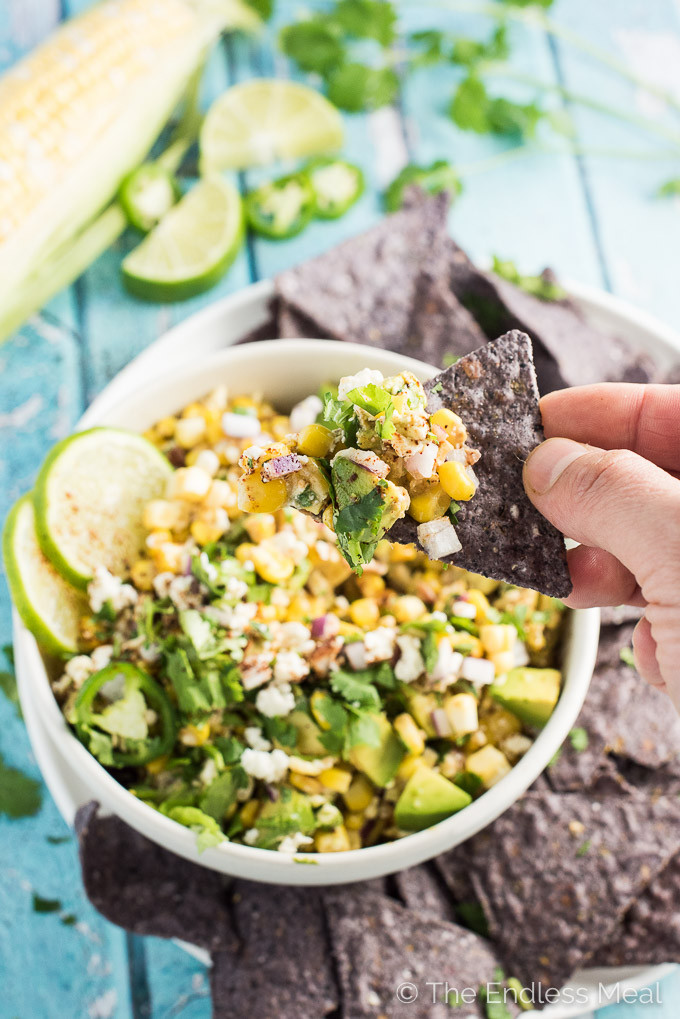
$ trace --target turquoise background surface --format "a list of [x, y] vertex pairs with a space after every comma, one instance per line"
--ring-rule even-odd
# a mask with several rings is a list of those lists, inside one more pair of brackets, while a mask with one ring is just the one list
[[[251, 239], [222, 283], [207, 295], [174, 307], [144, 305], [122, 293], [118, 263], [136, 240], [128, 235], [0, 349], [0, 520], [16, 497], [30, 488], [46, 449], [69, 431], [87, 404], [124, 364], [170, 326], [213, 300], [310, 256], [367, 227], [381, 215], [380, 191], [405, 161], [447, 158], [462, 166], [491, 158], [488, 170], [471, 176], [450, 217], [454, 235], [473, 257], [486, 258], [495, 253], [534, 273], [549, 263], [561, 276], [607, 289], [679, 328], [680, 198], [660, 202], [651, 197], [659, 182], [680, 173], [678, 161], [659, 154], [659, 142], [634, 126], [562, 100], [563, 87], [626, 111], [631, 118], [653, 115], [680, 137], [677, 114], [629, 79], [639, 74], [680, 99], [680, 1], [664, 0], [557, 0], [550, 14], [556, 32], [526, 24], [526, 13], [516, 10], [511, 25], [515, 69], [554, 85], [554, 105], [573, 116], [575, 136], [538, 145], [519, 158], [503, 160], [507, 142], [458, 131], [445, 113], [456, 70], [425, 69], [405, 82], [398, 107], [347, 117], [346, 157], [362, 165], [368, 181], [365, 195], [348, 215], [334, 224], [316, 223], [297, 239], [281, 244]], [[84, 898], [74, 842], [46, 791], [41, 812], [31, 819], [0, 822], [0, 1018], [203, 1019], [211, 1014], [205, 969], [171, 943], [128, 936], [99, 917]], [[59, 20], [90, 5], [82, 0], [4, 0], [0, 5], [0, 68], [9, 66], [46, 36]], [[231, 83], [255, 75], [292, 75], [292, 70], [272, 46], [270, 29], [260, 42], [226, 39], [215, 51], [205, 78], [205, 102]], [[399, 6], [410, 27], [450, 27], [461, 33], [487, 33], [490, 22], [478, 13], [484, 2], [417, 3], [405, 0]], [[0, 695], [0, 751], [7, 762], [39, 778], [23, 724], [8, 701]], [[610, 1005], [597, 1014], [602, 1019], [674, 1019], [680, 1008], [680, 970], [661, 984], [662, 1005]], [[608, 69], [570, 42], [573, 31], [628, 73]], [[10, 606], [4, 579], [0, 579], [0, 644], [10, 641]], [[32, 907], [32, 893], [62, 902], [61, 913], [39, 914]], [[498, 91], [520, 99], [533, 95], [521, 82], [498, 79]], [[300, 9], [293, 0], [279, 4], [279, 19], [289, 21]], [[63, 913], [77, 918], [73, 927], [61, 923]]]

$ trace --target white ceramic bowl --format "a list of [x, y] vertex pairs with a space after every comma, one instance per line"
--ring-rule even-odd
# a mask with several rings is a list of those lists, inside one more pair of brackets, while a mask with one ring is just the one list
[[[69, 728], [51, 692], [47, 673], [32, 636], [19, 623], [14, 630], [22, 666], [22, 686], [36, 707], [57, 753], [69, 762], [94, 799], [152, 840], [183, 856], [215, 870], [248, 879], [286, 884], [316, 885], [358, 881], [394, 872], [432, 857], [469, 838], [504, 812], [538, 777], [573, 727], [588, 689], [597, 652], [599, 611], [570, 612], [562, 662], [564, 684], [561, 698], [549, 722], [527, 754], [505, 778], [460, 813], [424, 831], [384, 845], [334, 854], [313, 854], [306, 857], [313, 865], [301, 865], [288, 855], [230, 843], [197, 854], [195, 835], [130, 795], [77, 740]], [[260, 393], [284, 411], [328, 380], [350, 374], [363, 367], [380, 369], [386, 376], [407, 368], [424, 381], [436, 373], [431, 366], [388, 352], [353, 344], [311, 340], [276, 341], [240, 346], [207, 355], [199, 364], [178, 368], [120, 398], [117, 403], [105, 402], [100, 412], [88, 413], [82, 425], [102, 424], [143, 431], [156, 420], [203, 396], [221, 381], [234, 393]]]

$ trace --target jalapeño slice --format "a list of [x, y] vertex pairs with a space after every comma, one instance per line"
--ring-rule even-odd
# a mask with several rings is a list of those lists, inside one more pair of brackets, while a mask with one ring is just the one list
[[306, 174], [292, 174], [265, 183], [247, 196], [245, 206], [247, 220], [253, 230], [271, 239], [280, 240], [291, 238], [300, 233], [307, 225], [315, 213], [316, 201], [312, 186]]

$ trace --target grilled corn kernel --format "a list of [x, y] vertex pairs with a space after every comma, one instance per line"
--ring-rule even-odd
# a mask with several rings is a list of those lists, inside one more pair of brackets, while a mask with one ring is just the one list
[[461, 445], [465, 440], [467, 436], [466, 429], [460, 417], [447, 408], [441, 408], [432, 415], [430, 419], [431, 425], [441, 427], [447, 434], [447, 436], [453, 445]]
[[199, 403], [194, 401], [194, 402], [187, 404], [183, 409], [181, 413], [181, 419], [194, 418], [199, 418], [203, 419], [204, 415], [204, 407]]
[[242, 564], [252, 560], [252, 554], [256, 546], [248, 543], [242, 543], [236, 547], [235, 555], [238, 561]]
[[398, 623], [402, 624], [415, 621], [421, 618], [427, 613], [427, 609], [423, 601], [415, 595], [404, 595], [395, 599], [390, 608]]
[[131, 581], [138, 590], [145, 591], [151, 591], [153, 588], [153, 580], [157, 572], [153, 563], [147, 559], [140, 559], [135, 562], [130, 570]]
[[297, 773], [291, 771], [289, 775], [289, 781], [292, 786], [309, 795], [323, 795], [325, 791], [324, 787], [321, 782], [317, 778]]
[[287, 497], [287, 487], [284, 479], [275, 479], [265, 483], [259, 473], [255, 473], [240, 479], [238, 487], [238, 506], [241, 511], [251, 513], [274, 513], [285, 505]]
[[298, 453], [313, 457], [326, 457], [333, 445], [333, 436], [332, 431], [320, 424], [311, 424], [306, 427], [299, 433], [297, 447], [298, 445]]
[[212, 519], [197, 519], [192, 522], [190, 529], [191, 535], [198, 544], [202, 546], [218, 541], [229, 527], [229, 520], [225, 510], [221, 509], [215, 509], [211, 515]]
[[247, 802], [242, 808], [239, 817], [245, 829], [253, 827], [258, 814], [260, 805], [258, 801], [254, 799]]
[[402, 761], [397, 772], [398, 778], [405, 782], [409, 780], [418, 768], [423, 766], [423, 760], [421, 754], [408, 754]]
[[252, 546], [251, 558], [257, 572], [264, 581], [275, 584], [281, 584], [291, 576], [295, 568], [293, 560], [289, 557], [283, 554], [273, 546], [259, 545], [261, 546]]
[[162, 419], [155, 424], [155, 429], [159, 437], [165, 439], [173, 437], [177, 420], [175, 417], [169, 416]]
[[477, 700], [473, 695], [465, 693], [451, 695], [445, 699], [443, 707], [455, 738], [463, 736], [476, 731], [479, 725]]
[[345, 816], [345, 826], [350, 831], [360, 831], [364, 824], [366, 819], [364, 812], [348, 812]]
[[347, 831], [350, 849], [354, 850], [362, 848], [362, 843], [361, 839], [360, 832], [356, 830], [349, 830]]
[[471, 734], [470, 738], [467, 743], [465, 749], [469, 755], [483, 747], [488, 743], [488, 739], [484, 730], [481, 728]]
[[220, 465], [219, 457], [210, 449], [201, 449], [196, 458], [195, 465], [206, 472], [210, 477], [214, 477], [218, 470]]
[[438, 473], [440, 483], [445, 492], [453, 499], [457, 501], [467, 501], [472, 498], [476, 490], [475, 484], [464, 464], [454, 461], [446, 461], [439, 466]]
[[143, 523], [145, 528], [150, 531], [161, 529], [173, 530], [184, 522], [185, 516], [181, 503], [160, 499], [153, 499], [145, 505], [143, 515]]
[[318, 831], [314, 836], [315, 846], [318, 852], [323, 853], [348, 851], [351, 847], [347, 830], [343, 824], [337, 828], [329, 832]]
[[389, 561], [392, 563], [401, 563], [413, 561], [418, 555], [418, 550], [414, 544], [409, 544], [403, 545], [397, 544], [387, 545], [390, 552]]
[[488, 655], [489, 659], [493, 662], [496, 676], [502, 675], [512, 669], [515, 663], [515, 657], [513, 652], [508, 651], [504, 651]]
[[319, 774], [319, 779], [323, 786], [336, 792], [343, 794], [349, 789], [352, 779], [351, 772], [344, 768], [332, 766]]
[[483, 647], [479, 638], [473, 636], [465, 631], [457, 631], [449, 636], [452, 646], [454, 650], [459, 649], [464, 653], [468, 653], [472, 657], [479, 658], [483, 657]]
[[480, 627], [480, 631], [479, 636], [485, 651], [489, 654], [496, 654], [502, 652], [511, 652], [516, 644], [517, 634], [516, 628], [511, 624], [488, 624]]
[[172, 533], [167, 529], [154, 529], [147, 537], [145, 540], [146, 547], [150, 550], [158, 549], [162, 544], [172, 541]]
[[467, 771], [474, 772], [482, 781], [484, 787], [488, 789], [494, 785], [510, 772], [511, 766], [508, 760], [502, 752], [495, 747], [488, 745], [467, 757], [465, 767]]
[[174, 438], [177, 444], [186, 449], [191, 449], [197, 445], [204, 439], [206, 430], [206, 423], [203, 417], [195, 416], [184, 417], [177, 421]]
[[150, 761], [146, 764], [146, 768], [149, 773], [153, 775], [157, 775], [163, 772], [169, 759], [169, 755], [165, 754]]
[[423, 733], [419, 728], [410, 714], [403, 713], [396, 717], [393, 724], [396, 731], [411, 754], [419, 755], [422, 754], [425, 748], [425, 742]]
[[237, 498], [236, 493], [232, 487], [227, 481], [220, 479], [214, 479], [211, 484], [208, 492], [204, 500], [204, 505], [224, 508], [228, 510], [237, 510]]
[[437, 762], [438, 758], [438, 754], [434, 749], [427, 746], [421, 758], [421, 762], [425, 764], [426, 766], [431, 768], [434, 767]]
[[205, 399], [204, 404], [205, 409], [220, 414], [226, 410], [228, 395], [227, 387], [221, 384], [211, 391]]
[[263, 514], [252, 515], [244, 521], [244, 526], [252, 542], [258, 543], [272, 537], [276, 534], [276, 521], [272, 514]]
[[490, 610], [490, 605], [486, 596], [480, 590], [472, 589], [466, 592], [467, 600], [474, 605], [477, 610], [476, 621], [481, 624], [489, 622]]
[[520, 720], [510, 712], [496, 704], [489, 708], [484, 709], [480, 721], [480, 728], [486, 736], [488, 742], [497, 746], [502, 740], [521, 732], [522, 726]]
[[157, 547], [150, 550], [150, 554], [155, 566], [159, 572], [164, 572], [179, 573], [183, 570], [186, 552], [184, 545], [172, 542], [164, 542]]
[[451, 498], [438, 483], [432, 483], [424, 491], [412, 496], [408, 511], [409, 515], [419, 523], [423, 523], [442, 517], [447, 511], [450, 505]]
[[199, 725], [190, 724], [179, 730], [179, 739], [185, 746], [200, 746], [206, 743], [210, 736], [210, 724], [206, 722]]
[[368, 779], [361, 774], [357, 774], [353, 779], [348, 789], [343, 795], [344, 801], [349, 811], [354, 812], [360, 812], [365, 810], [369, 805], [374, 797], [373, 788]]
[[363, 597], [368, 598], [378, 598], [385, 592], [385, 581], [379, 574], [364, 572], [362, 576], [356, 578], [357, 585]]
[[322, 521], [329, 530], [334, 531], [334, 511], [332, 505], [328, 505], [323, 511], [322, 516]]
[[177, 469], [171, 478], [168, 488], [168, 494], [170, 498], [176, 498], [196, 503], [202, 502], [210, 490], [212, 479], [204, 470], [196, 466]]
[[351, 620], [358, 626], [368, 629], [372, 629], [377, 625], [380, 614], [379, 607], [375, 599], [369, 598], [360, 598], [351, 603], [349, 611]]

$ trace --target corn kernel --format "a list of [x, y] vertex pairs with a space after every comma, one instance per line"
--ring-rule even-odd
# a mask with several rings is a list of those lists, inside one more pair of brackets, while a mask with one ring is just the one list
[[396, 731], [409, 752], [416, 755], [422, 754], [425, 748], [425, 742], [423, 733], [416, 724], [411, 715], [405, 712], [396, 717], [393, 724]]
[[178, 735], [180, 742], [187, 746], [200, 746], [206, 743], [210, 736], [210, 724], [206, 722], [199, 725], [191, 724], [181, 728]]
[[131, 581], [138, 590], [145, 591], [151, 591], [153, 588], [153, 580], [157, 572], [153, 563], [147, 559], [140, 559], [135, 562], [130, 570]]
[[502, 675], [512, 669], [515, 663], [515, 657], [513, 652], [509, 651], [503, 651], [492, 654], [488, 654], [489, 659], [493, 662], [496, 676]]
[[183, 499], [190, 502], [202, 502], [210, 490], [212, 479], [204, 470], [196, 466], [177, 469], [171, 478], [168, 488], [168, 494], [170, 498]]
[[182, 572], [184, 565], [186, 554], [184, 545], [172, 542], [164, 542], [157, 548], [151, 549], [150, 553], [154, 563], [159, 572], [170, 572], [178, 574]]
[[228, 399], [228, 394], [227, 387], [223, 383], [214, 389], [205, 399], [204, 404], [206, 410], [217, 412], [219, 414], [226, 410]]
[[423, 523], [442, 517], [447, 511], [450, 505], [451, 498], [438, 483], [429, 484], [424, 491], [411, 496], [410, 505], [408, 511], [409, 515], [419, 523]]
[[317, 831], [314, 838], [316, 850], [321, 853], [349, 851], [351, 847], [348, 832], [343, 824], [337, 828], [329, 832]]
[[511, 624], [488, 624], [480, 627], [479, 636], [485, 651], [490, 655], [502, 652], [511, 652], [516, 644], [517, 634], [516, 628]]
[[366, 819], [364, 812], [348, 812], [345, 816], [345, 826], [350, 831], [360, 831], [364, 824]]
[[229, 519], [225, 510], [217, 508], [213, 510], [208, 514], [204, 514], [201, 518], [194, 520], [191, 525], [190, 531], [192, 536], [199, 545], [203, 546], [218, 541], [229, 527]]
[[438, 466], [438, 474], [441, 485], [445, 492], [453, 499], [457, 501], [467, 501], [475, 494], [476, 486], [465, 465], [456, 461], [446, 461]]
[[378, 598], [385, 592], [385, 582], [382, 576], [375, 573], [364, 572], [362, 576], [356, 578], [357, 585], [363, 597], [368, 598]]
[[146, 547], [150, 550], [158, 549], [162, 544], [172, 541], [172, 533], [167, 529], [155, 529], [146, 537], [145, 541]]
[[193, 416], [188, 417], [184, 417], [177, 421], [175, 429], [175, 440], [177, 444], [186, 449], [191, 449], [204, 439], [206, 428], [206, 424], [203, 417]]
[[190, 403], [183, 408], [181, 415], [181, 419], [194, 418], [203, 418], [204, 412], [203, 406], [199, 403], [194, 401], [195, 402]]
[[282, 583], [291, 576], [295, 568], [293, 560], [283, 554], [273, 546], [259, 545], [261, 546], [252, 546], [252, 560], [256, 570], [262, 579], [269, 583], [276, 584]]
[[333, 444], [333, 432], [321, 424], [311, 424], [306, 427], [299, 433], [297, 442], [298, 452], [304, 455], [318, 458], [327, 456]]
[[291, 432], [289, 419], [282, 415], [276, 415], [268, 424], [267, 431], [278, 441], [282, 440]]
[[146, 763], [146, 768], [149, 773], [153, 775], [157, 775], [163, 772], [169, 759], [169, 754], [164, 754]]
[[471, 754], [483, 747], [488, 743], [488, 738], [484, 730], [481, 728], [471, 734], [471, 735], [465, 747], [466, 753]]
[[225, 438], [222, 428], [221, 418], [215, 422], [211, 421], [207, 424], [205, 436], [206, 440], [210, 445], [214, 446]]
[[155, 429], [159, 437], [165, 439], [172, 438], [175, 432], [176, 418], [171, 416], [167, 416], [159, 420], [155, 425]]
[[374, 794], [372, 785], [366, 777], [361, 774], [357, 774], [353, 779], [349, 788], [343, 795], [344, 800], [347, 807], [351, 812], [359, 812], [365, 810], [371, 802]]
[[487, 598], [483, 592], [474, 588], [467, 591], [467, 600], [474, 605], [477, 610], [476, 621], [482, 624], [489, 622], [490, 611], [491, 607]]
[[423, 764], [430, 768], [434, 767], [438, 760], [438, 754], [432, 747], [426, 747], [425, 751], [420, 759]]
[[264, 513], [252, 516], [243, 522], [246, 531], [252, 542], [258, 543], [272, 537], [276, 534], [276, 521], [273, 515]]
[[351, 772], [344, 768], [340, 767], [330, 767], [324, 771], [319, 775], [319, 779], [323, 786], [336, 792], [343, 794], [349, 789], [352, 779]]
[[511, 771], [511, 766], [508, 760], [502, 752], [492, 745], [487, 745], [467, 757], [465, 769], [478, 775], [486, 789], [490, 788]]
[[322, 516], [322, 521], [325, 526], [330, 530], [334, 532], [334, 512], [332, 504], [326, 507], [323, 511]]
[[362, 848], [362, 843], [360, 833], [358, 830], [348, 830], [347, 835], [348, 835], [349, 845], [351, 850], [356, 850]]
[[235, 555], [238, 561], [242, 564], [252, 560], [252, 554], [256, 547], [254, 545], [247, 543], [242, 543], [236, 547]]
[[289, 781], [292, 786], [309, 795], [323, 795], [325, 791], [324, 787], [321, 782], [317, 778], [301, 774], [291, 771], [289, 775]]
[[196, 458], [195, 465], [206, 472], [212, 479], [219, 469], [220, 463], [218, 456], [210, 449], [201, 449]]
[[398, 623], [402, 624], [415, 621], [423, 617], [427, 612], [426, 606], [421, 599], [413, 595], [404, 595], [395, 599], [390, 608]]
[[479, 725], [477, 700], [473, 695], [465, 693], [451, 695], [446, 698], [443, 707], [452, 730], [453, 737], [458, 738], [476, 731]]
[[183, 521], [185, 515], [181, 503], [160, 499], [155, 499], [150, 501], [145, 505], [143, 513], [143, 523], [145, 528], [150, 531], [161, 529], [173, 530]]
[[280, 509], [286, 504], [287, 496], [287, 487], [284, 479], [275, 479], [265, 483], [257, 472], [240, 479], [238, 487], [238, 507], [242, 512], [253, 513], [273, 513]]
[[460, 417], [447, 408], [441, 408], [434, 413], [430, 419], [431, 426], [437, 426], [445, 431], [450, 441], [455, 445], [462, 445], [467, 437], [466, 429]]
[[349, 611], [351, 620], [358, 626], [368, 629], [374, 628], [378, 622], [380, 614], [379, 607], [376, 601], [370, 598], [360, 598], [351, 603]]
[[389, 560], [392, 563], [412, 562], [418, 555], [418, 550], [414, 544], [401, 545], [399, 544], [388, 545], [390, 551]]
[[405, 782], [409, 780], [418, 768], [423, 766], [422, 756], [418, 754], [408, 754], [402, 761], [397, 772], [398, 778]]
[[220, 479], [214, 479], [211, 484], [208, 492], [204, 500], [204, 505], [208, 506], [224, 508], [228, 510], [237, 510], [237, 497], [236, 493], [228, 481]]
[[260, 806], [257, 800], [253, 799], [247, 802], [242, 808], [239, 817], [245, 829], [252, 828], [258, 815]]

